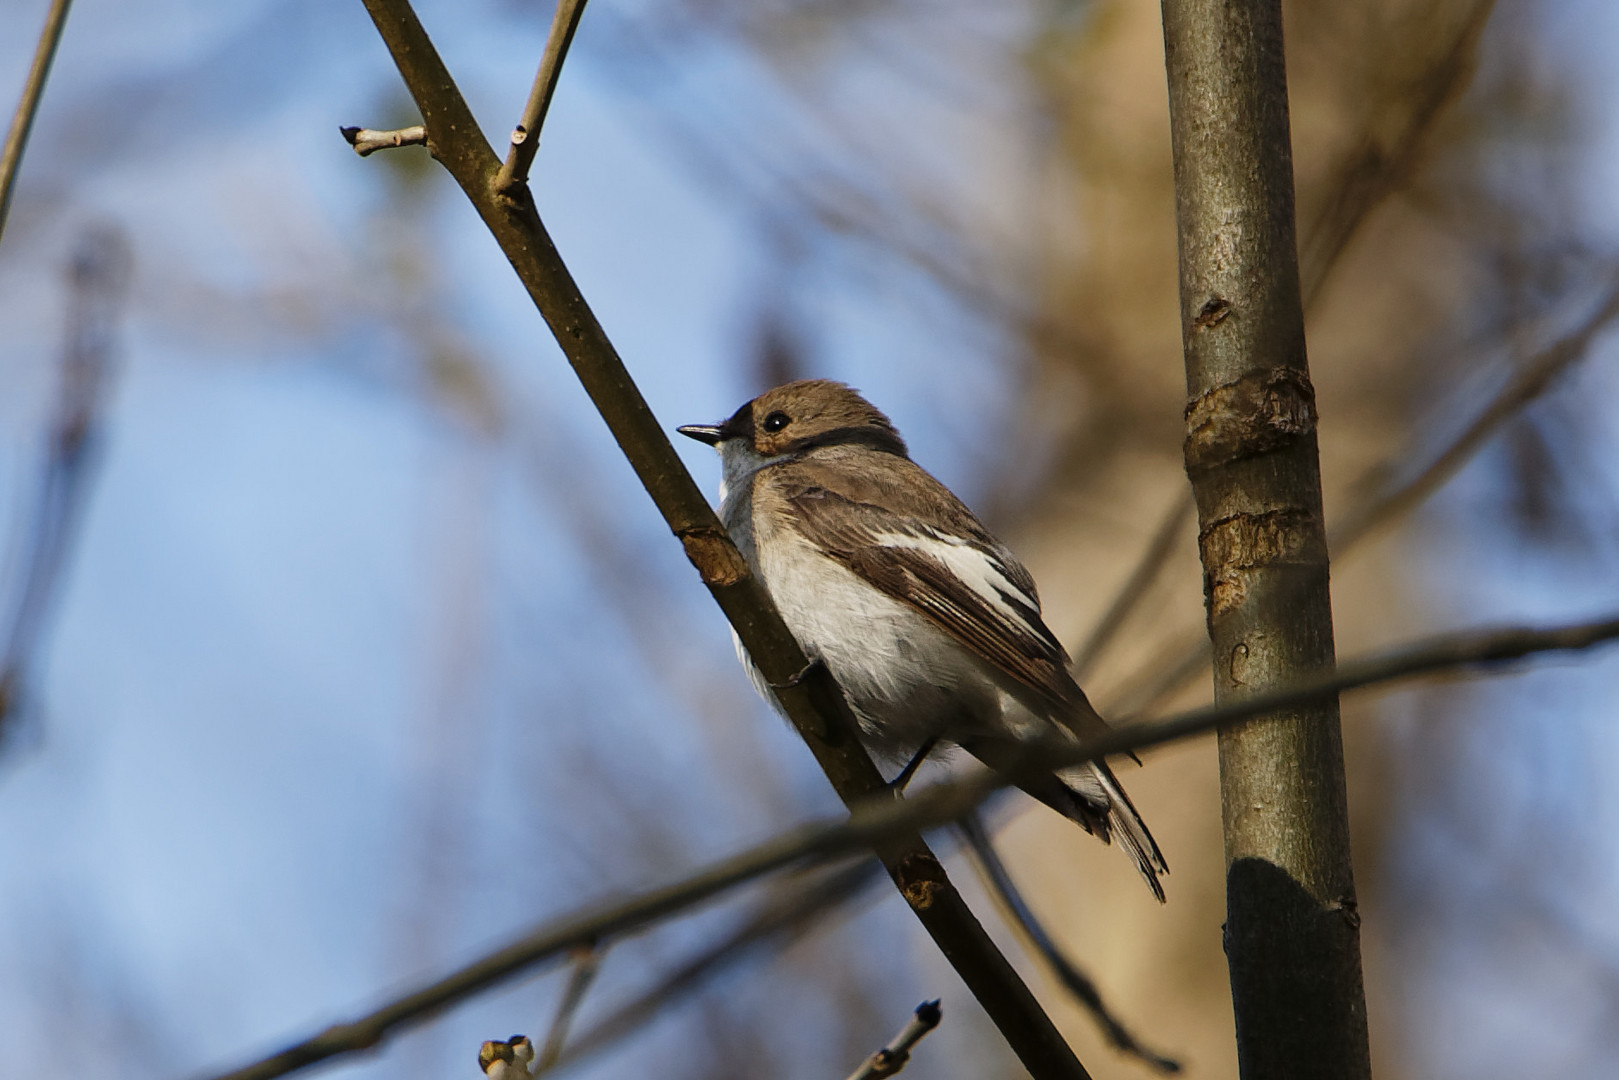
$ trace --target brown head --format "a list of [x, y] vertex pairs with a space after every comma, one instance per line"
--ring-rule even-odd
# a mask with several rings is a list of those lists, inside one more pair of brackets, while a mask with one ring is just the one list
[[792, 382], [773, 389], [742, 406], [721, 425], [683, 425], [678, 432], [717, 448], [734, 439], [745, 440], [746, 448], [762, 459], [802, 453], [820, 446], [857, 444], [905, 457], [906, 445], [886, 416], [847, 385], [835, 381], [818, 379]]

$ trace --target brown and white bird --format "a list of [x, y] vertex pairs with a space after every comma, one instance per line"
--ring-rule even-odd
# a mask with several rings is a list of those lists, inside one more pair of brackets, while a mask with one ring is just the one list
[[[824, 662], [843, 689], [873, 753], [901, 762], [938, 739], [958, 745], [992, 767], [1010, 762], [1022, 741], [1059, 732], [1086, 739], [1108, 729], [1068, 671], [1068, 656], [1042, 619], [1035, 583], [1025, 568], [948, 489], [909, 458], [906, 445], [887, 417], [848, 386], [827, 380], [804, 380], [778, 387], [745, 404], [721, 425], [684, 425], [679, 432], [715, 447], [722, 457], [721, 516], [739, 550], [765, 586], [806, 655]], [[1067, 769], [1024, 790], [1107, 842], [1116, 837], [1160, 901], [1166, 860], [1108, 766], [1096, 763]], [[739, 654], [764, 697], [775, 698], [739, 644]]]

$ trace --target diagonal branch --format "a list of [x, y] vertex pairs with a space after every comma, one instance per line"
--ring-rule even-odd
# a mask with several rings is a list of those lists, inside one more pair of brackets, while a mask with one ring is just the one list
[[3, 234], [10, 207], [15, 181], [48, 76], [65, 24], [71, 0], [53, 0], [40, 36], [24, 90], [0, 155], [0, 236]]
[[866, 803], [844, 820], [804, 825], [668, 885], [618, 901], [587, 904], [576, 913], [543, 925], [524, 938], [350, 1022], [337, 1025], [251, 1065], [218, 1076], [214, 1080], [270, 1080], [335, 1056], [376, 1047], [385, 1037], [518, 974], [554, 960], [583, 945], [639, 930], [765, 874], [808, 860], [833, 858], [880, 845], [885, 837], [959, 821], [993, 791], [1049, 771], [1187, 738], [1306, 702], [1422, 674], [1481, 665], [1493, 666], [1543, 652], [1581, 650], [1619, 638], [1619, 612], [1602, 620], [1547, 629], [1511, 627], [1441, 636], [1340, 665], [1335, 672], [1239, 702], [1189, 711], [1157, 721], [1129, 723], [1090, 743], [1034, 746], [1005, 774], [982, 772], [940, 784], [911, 799]]
[[569, 1028], [599, 970], [603, 950], [594, 942], [576, 950], [574, 966], [557, 1007], [553, 1021], [544, 1043], [535, 1060], [531, 1071], [536, 1073], [554, 1065], [561, 1057]]
[[1495, 0], [1477, 0], [1459, 27], [1447, 50], [1413, 87], [1406, 88], [1400, 96], [1413, 102], [1401, 133], [1386, 150], [1369, 130], [1355, 154], [1338, 169], [1334, 187], [1307, 231], [1299, 255], [1303, 303], [1306, 311], [1311, 310], [1351, 241], [1376, 208], [1408, 183], [1421, 162], [1423, 149], [1438, 119], [1472, 79], [1481, 35], [1494, 10]]
[[681, 964], [573, 1040], [557, 1060], [534, 1072], [565, 1070], [633, 1033], [683, 996], [719, 976], [723, 972], [767, 949], [785, 946], [813, 927], [825, 926], [823, 917], [836, 908], [867, 895], [880, 879], [876, 862], [865, 860], [821, 878], [806, 887], [802, 882], [783, 882], [782, 886], [795, 885], [794, 891], [772, 897], [746, 921]]
[[495, 182], [495, 192], [504, 193], [527, 182], [531, 164], [537, 151], [541, 133], [567, 54], [585, 7], [585, 0], [559, 0], [548, 38], [522, 118], [512, 132], [508, 155]]
[[1142, 556], [1104, 614], [1075, 653], [1071, 666], [1076, 679], [1080, 681], [1114, 638], [1138, 603], [1143, 599], [1168, 561], [1183, 530], [1194, 514], [1196, 507], [1189, 490], [1176, 493], [1175, 501], [1163, 518]]
[[125, 237], [114, 229], [92, 229], [78, 243], [70, 267], [70, 302], [60, 384], [35, 506], [22, 551], [19, 594], [0, 631], [0, 739], [9, 735], [16, 712], [27, 703], [29, 675], [47, 633], [65, 565], [72, 550], [95, 475], [96, 451], [113, 363], [115, 325], [127, 284], [130, 258]]
[[1012, 925], [1020, 930], [1064, 986], [1092, 1015], [1113, 1047], [1161, 1073], [1179, 1073], [1180, 1063], [1145, 1046], [1107, 1007], [1095, 982], [1074, 963], [1051, 936], [1022, 895], [1000, 857], [984, 824], [982, 814], [976, 810], [962, 817], [959, 824], [969, 851], [979, 866], [988, 885], [1005, 910]]
[[[407, 0], [364, 0], [423, 117], [429, 149], [457, 181], [505, 253], [625, 455], [762, 674], [845, 804], [893, 797], [857, 738], [857, 727], [839, 688], [823, 666], [811, 666], [686, 470], [563, 263], [537, 213], [526, 184], [498, 189], [499, 163]], [[919, 833], [886, 838], [875, 851], [913, 911], [1034, 1078], [1089, 1076], [1033, 995], [969, 909]]]

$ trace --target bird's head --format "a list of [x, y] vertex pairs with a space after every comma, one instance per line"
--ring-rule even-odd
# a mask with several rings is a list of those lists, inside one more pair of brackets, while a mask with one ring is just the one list
[[905, 457], [906, 445], [887, 417], [852, 388], [838, 382], [820, 379], [795, 381], [768, 391], [739, 408], [729, 419], [718, 425], [689, 425], [678, 428], [679, 433], [718, 448], [728, 465], [734, 460], [749, 459], [763, 464], [786, 457], [797, 457], [819, 447], [854, 444]]

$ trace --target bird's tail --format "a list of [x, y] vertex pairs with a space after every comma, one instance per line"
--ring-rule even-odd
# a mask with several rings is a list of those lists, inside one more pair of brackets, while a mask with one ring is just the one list
[[[1107, 844], [1117, 837], [1120, 846], [1132, 860], [1157, 899], [1162, 903], [1166, 899], [1160, 876], [1168, 873], [1168, 866], [1153, 837], [1111, 770], [1103, 762], [1093, 762], [1062, 770], [1041, 780], [1021, 785], [1025, 792], [1067, 817]], [[1005, 769], [1012, 765], [1014, 744], [991, 740], [966, 740], [960, 745], [992, 768]]]
[[1168, 873], [1167, 863], [1145, 823], [1109, 767], [1100, 761], [1060, 771], [1056, 776], [1067, 798], [1067, 806], [1048, 803], [1109, 844], [1116, 835], [1120, 847], [1127, 853], [1158, 900], [1163, 903], [1166, 899], [1160, 876]]

